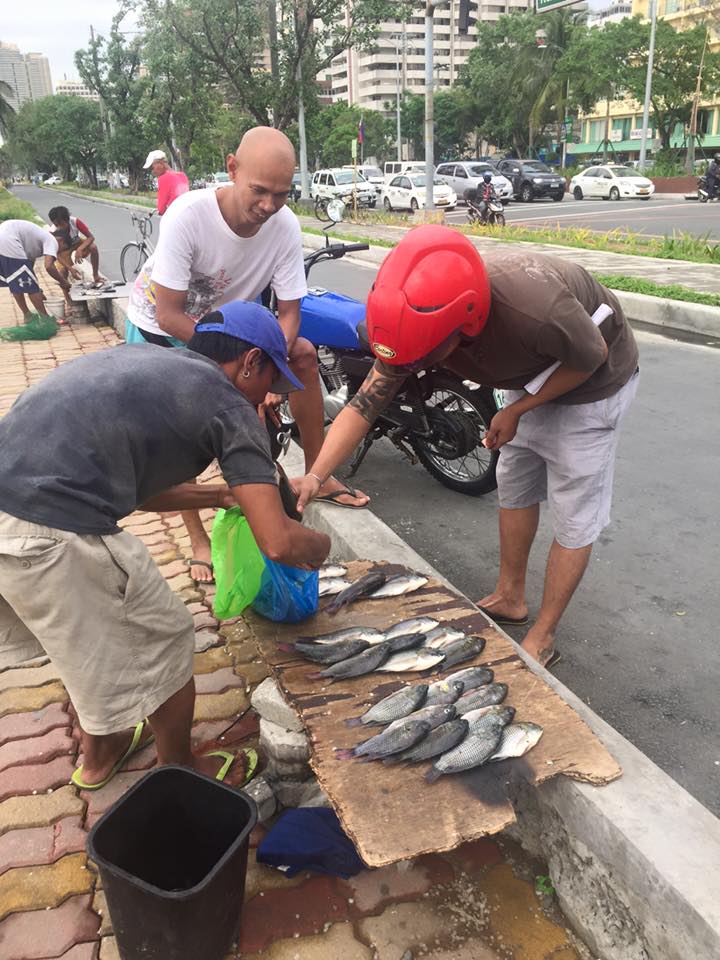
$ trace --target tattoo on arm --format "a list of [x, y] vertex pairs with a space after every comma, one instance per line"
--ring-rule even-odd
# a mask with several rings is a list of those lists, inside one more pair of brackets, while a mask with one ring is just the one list
[[349, 406], [356, 410], [371, 426], [378, 416], [389, 404], [404, 382], [405, 377], [387, 376], [373, 369], [354, 397], [349, 401]]

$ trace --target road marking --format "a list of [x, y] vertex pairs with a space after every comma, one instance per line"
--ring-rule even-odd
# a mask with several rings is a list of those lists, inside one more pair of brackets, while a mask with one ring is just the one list
[[[513, 218], [511, 222], [528, 222], [540, 220], [550, 220], [576, 218], [581, 217], [585, 218], [589, 216], [589, 211], [585, 210], [582, 212], [576, 212], [559, 213], [541, 216], [521, 216], [517, 218]], [[617, 215], [630, 214], [641, 211], [645, 214], [652, 213], [644, 208], [645, 207], [627, 207], [617, 211]], [[657, 205], [652, 208], [652, 212], [673, 209], [681, 205], [678, 203], [669, 203], [671, 204]], [[603, 209], [594, 214], [593, 218], [597, 217], [614, 215], [615, 210]]]

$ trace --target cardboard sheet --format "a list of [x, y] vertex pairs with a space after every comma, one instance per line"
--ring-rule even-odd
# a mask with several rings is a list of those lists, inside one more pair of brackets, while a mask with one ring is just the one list
[[[535, 784], [561, 774], [601, 786], [621, 776], [621, 768], [577, 713], [542, 680], [529, 670], [510, 644], [460, 597], [434, 580], [420, 590], [402, 597], [354, 603], [333, 617], [322, 613], [298, 626], [280, 625], [257, 620], [256, 639], [287, 698], [298, 709], [313, 746], [312, 766], [336, 810], [344, 828], [368, 866], [377, 867], [430, 852], [451, 849], [464, 842], [501, 831], [516, 819], [507, 794], [508, 781], [519, 776]], [[332, 683], [307, 677], [323, 668], [277, 649], [277, 642], [291, 642], [299, 635], [316, 635], [360, 624], [381, 629], [408, 617], [427, 615], [487, 639], [486, 647], [477, 658], [432, 676], [431, 680], [471, 665], [488, 665], [495, 671], [495, 679], [509, 684], [507, 703], [516, 709], [516, 721], [534, 721], [545, 730], [540, 742], [524, 757], [491, 764], [429, 784], [423, 779], [430, 763], [390, 766], [335, 759], [335, 747], [351, 747], [379, 731], [381, 727], [346, 727], [344, 720], [362, 714], [370, 705], [408, 682], [422, 682], [425, 676], [415, 673], [381, 673]], [[349, 564], [349, 578], [354, 580], [376, 564], [357, 562]], [[398, 572], [400, 568], [387, 565], [388, 572]]]

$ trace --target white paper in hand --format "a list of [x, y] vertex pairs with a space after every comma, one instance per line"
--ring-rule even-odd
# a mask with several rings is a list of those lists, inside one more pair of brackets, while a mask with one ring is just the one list
[[[545, 383], [560, 365], [560, 361], [557, 361], [530, 381], [523, 387], [528, 394], [536, 395]], [[613, 314], [613, 310], [608, 304], [601, 304], [590, 318], [597, 327], [607, 318]]]

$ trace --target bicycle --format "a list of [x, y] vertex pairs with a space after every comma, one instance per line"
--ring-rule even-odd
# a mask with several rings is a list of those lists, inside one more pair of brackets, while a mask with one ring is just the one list
[[122, 249], [120, 256], [120, 266], [121, 274], [125, 283], [130, 282], [136, 278], [145, 262], [154, 251], [154, 247], [150, 239], [152, 232], [152, 219], [156, 211], [152, 210], [145, 214], [131, 213], [131, 220], [136, 231], [137, 239], [126, 244]]

